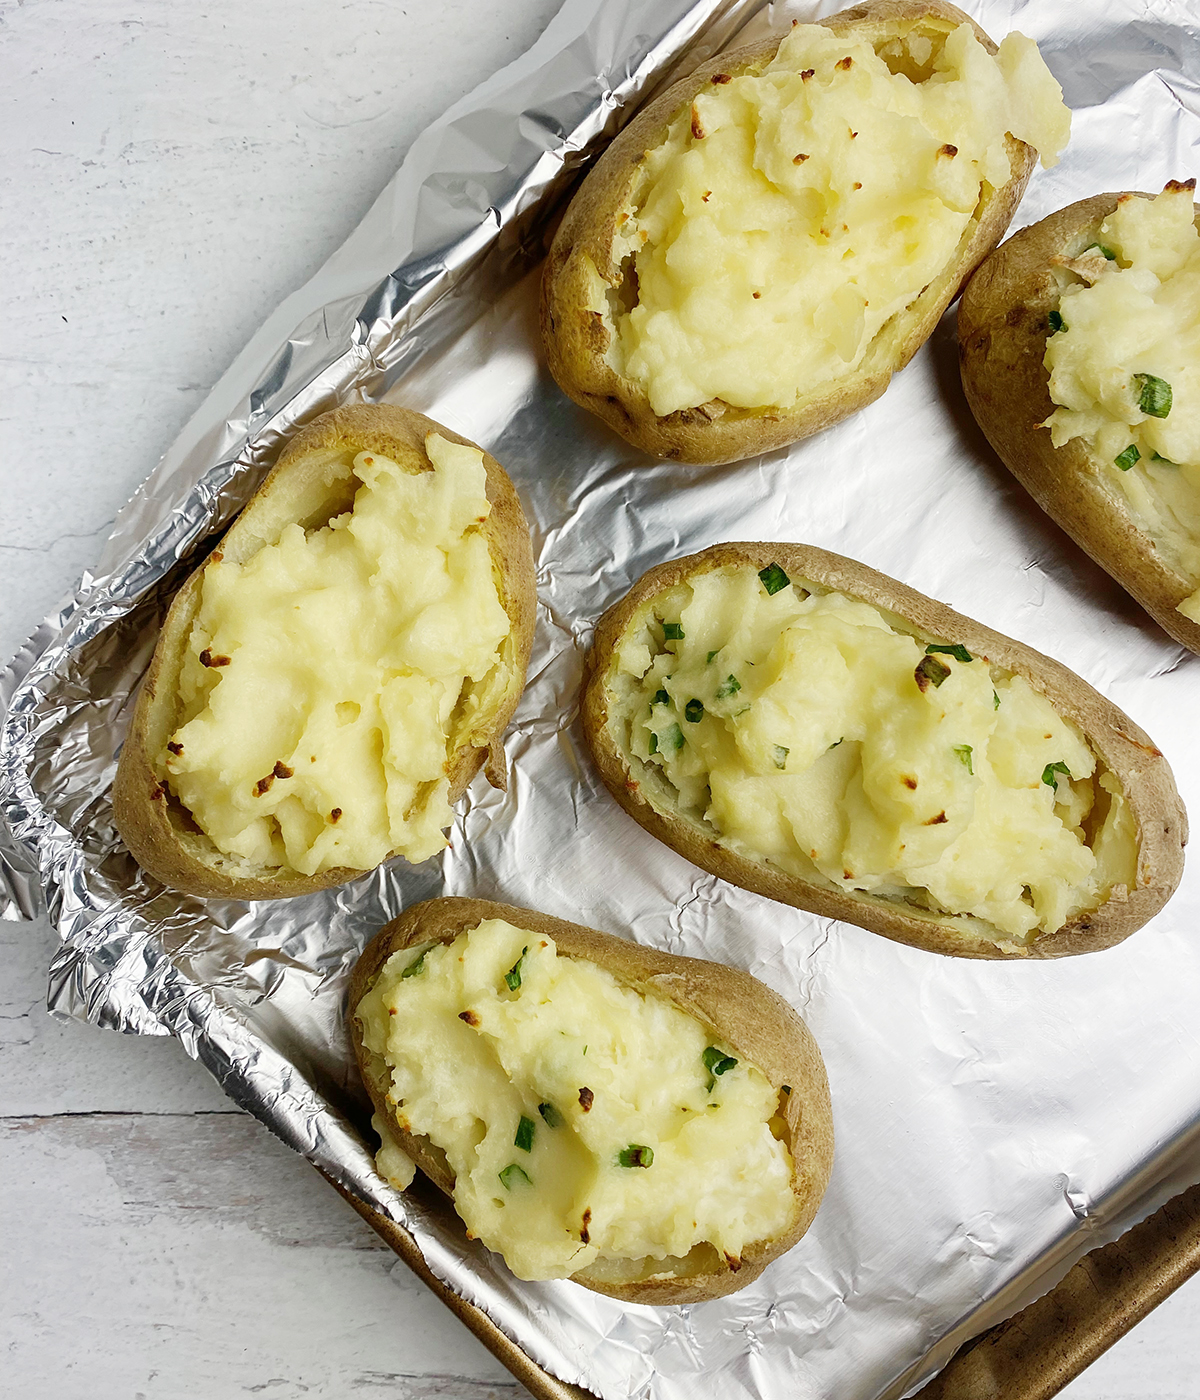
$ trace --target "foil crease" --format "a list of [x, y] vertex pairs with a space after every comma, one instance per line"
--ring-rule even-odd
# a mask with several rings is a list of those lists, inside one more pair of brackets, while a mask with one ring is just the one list
[[[852, 555], [1064, 661], [1141, 722], [1170, 757], [1185, 801], [1200, 794], [1200, 745], [1191, 716], [1200, 662], [1170, 641], [1034, 507], [992, 458], [961, 398], [951, 317], [879, 402], [817, 439], [731, 468], [685, 468], [642, 458], [561, 395], [546, 373], [536, 339], [537, 262], [576, 173], [650, 91], [720, 47], [834, 12], [836, 4], [761, 5], [761, 0], [570, 0], [530, 53], [457, 105], [422, 137], [348, 243], [257, 334], [120, 517], [98, 565], [12, 661], [2, 681], [0, 869], [9, 919], [47, 909], [63, 940], [50, 972], [49, 1007], [124, 1032], [176, 1035], [235, 1099], [346, 1188], [411, 1230], [435, 1273], [484, 1309], [547, 1370], [607, 1397], [873, 1400], [909, 1391], [972, 1335], [1051, 1286], [1074, 1260], [1200, 1177], [1200, 1049], [1193, 1022], [1200, 991], [1200, 879], [1189, 870], [1175, 898], [1147, 929], [1107, 953], [1042, 965], [984, 965], [939, 958], [765, 900], [700, 872], [633, 825], [602, 789], [583, 750], [575, 711], [580, 671], [595, 620], [649, 565], [727, 539], [796, 539]], [[297, 426], [338, 403], [381, 399], [416, 407], [486, 446], [511, 472], [533, 528], [540, 607], [528, 687], [505, 741], [509, 792], [476, 782], [458, 809], [447, 852], [417, 868], [398, 861], [336, 891], [258, 905], [175, 896], [143, 875], [116, 839], [108, 794], [131, 703], [170, 596]], [[345, 985], [360, 948], [400, 908], [440, 892], [497, 898], [750, 970], [788, 998], [812, 1028], [829, 1068], [839, 1146], [831, 1186], [810, 1234], [745, 1291], [695, 1308], [627, 1307], [567, 1283], [523, 1284], [464, 1234], [431, 1192], [396, 1193], [374, 1172], [367, 1107], [344, 1032]], [[1200, 32], [1187, 0], [1116, 0], [1100, 14], [1061, 0], [978, 0], [973, 15], [996, 39], [1015, 26], [1037, 39], [1077, 116], [1062, 164], [1034, 176], [1014, 228], [1101, 189], [1156, 189], [1200, 171]]]

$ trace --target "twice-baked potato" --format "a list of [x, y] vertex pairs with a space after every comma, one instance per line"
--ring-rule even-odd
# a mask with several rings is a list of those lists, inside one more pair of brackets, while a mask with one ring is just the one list
[[833, 1137], [827, 1080], [818, 1048], [801, 1020], [784, 1000], [746, 972], [656, 950], [535, 912], [473, 899], [446, 898], [414, 906], [375, 937], [355, 969], [349, 996], [351, 1034], [382, 1140], [379, 1168], [403, 1190], [412, 1178], [404, 1153], [454, 1202], [471, 1235], [502, 1255], [520, 1278], [565, 1278], [625, 1301], [660, 1304], [695, 1303], [742, 1288], [801, 1237], [814, 1217], [832, 1168]]
[[541, 318], [550, 369], [563, 390], [639, 448], [658, 456], [698, 463], [734, 461], [807, 437], [871, 403], [924, 342], [970, 272], [1001, 238], [1021, 197], [1038, 151], [1052, 165], [1069, 133], [1069, 114], [1032, 41], [1014, 33], [998, 48], [966, 14], [941, 0], [874, 0], [769, 42], [725, 53], [666, 91], [619, 134], [577, 191], [554, 240], [544, 271]]
[[1108, 947], [1143, 925], [1167, 901], [1181, 876], [1187, 820], [1166, 759], [1136, 724], [1066, 667], [856, 562], [812, 547], [781, 543], [726, 544], [652, 569], [600, 619], [585, 670], [582, 710], [584, 734], [606, 786], [631, 816], [688, 860], [745, 888], [931, 951], [978, 958], [1054, 957]]
[[1037, 502], [1181, 644], [1200, 653], [1200, 254], [1200, 209], [1192, 204], [1195, 181], [1170, 183], [1161, 195], [1101, 194], [1074, 204], [1015, 234], [981, 266], [965, 292], [958, 315], [962, 380], [971, 410], [997, 454]]
[[[531, 542], [518, 497], [501, 465], [473, 444], [417, 413], [386, 405], [345, 407], [324, 415], [298, 433], [212, 553], [177, 594], [163, 627], [119, 761], [113, 799], [117, 829], [141, 866], [165, 884], [190, 894], [255, 900], [301, 894], [346, 881], [397, 853], [421, 861], [444, 847], [451, 808], [501, 737], [522, 692], [534, 625], [535, 597]], [[488, 769], [502, 783], [502, 761]]]

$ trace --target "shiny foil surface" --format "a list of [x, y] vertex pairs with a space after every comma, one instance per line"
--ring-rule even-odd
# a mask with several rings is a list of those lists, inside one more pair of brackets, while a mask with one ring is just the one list
[[[345, 247], [256, 335], [121, 517], [103, 559], [8, 668], [0, 752], [9, 918], [47, 906], [64, 940], [51, 972], [50, 1007], [125, 1032], [177, 1035], [239, 1103], [360, 1197], [411, 1229], [436, 1274], [484, 1309], [546, 1369], [610, 1399], [898, 1397], [943, 1363], [961, 1342], [1043, 1291], [1077, 1258], [1200, 1176], [1200, 875], [1190, 868], [1169, 906], [1140, 933], [1106, 953], [1032, 965], [946, 960], [762, 899], [701, 872], [636, 826], [603, 790], [582, 745], [576, 708], [580, 670], [596, 618], [650, 565], [729, 539], [794, 539], [853, 556], [1066, 663], [1136, 719], [1169, 757], [1185, 800], [1200, 812], [1199, 660], [1173, 643], [1030, 502], [989, 451], [962, 398], [952, 314], [880, 401], [822, 436], [735, 467], [686, 467], [644, 459], [560, 393], [547, 374], [537, 337], [538, 262], [572, 176], [663, 77], [724, 46], [832, 13], [836, 4], [761, 5], [755, 0], [569, 0], [536, 47], [428, 130]], [[116, 756], [168, 599], [298, 424], [339, 403], [385, 399], [416, 408], [486, 446], [514, 478], [533, 531], [540, 609], [527, 690], [507, 735], [508, 793], [477, 780], [459, 808], [445, 855], [417, 868], [398, 860], [350, 885], [301, 899], [255, 904], [182, 898], [143, 876], [114, 835], [109, 797]], [[374, 1172], [369, 1116], [344, 1027], [347, 976], [361, 947], [400, 908], [440, 892], [499, 899], [754, 972], [798, 1008], [820, 1044], [830, 1076], [838, 1147], [832, 1182], [809, 1235], [743, 1292], [691, 1308], [628, 1307], [568, 1283], [521, 1284], [425, 1192], [401, 1198]], [[1036, 38], [1076, 115], [1070, 146], [1057, 168], [1035, 172], [1014, 228], [1104, 189], [1158, 191], [1167, 179], [1200, 175], [1200, 32], [1190, 0], [1115, 0], [1102, 8], [1063, 0], [976, 0], [971, 13], [997, 40], [1014, 27]]]

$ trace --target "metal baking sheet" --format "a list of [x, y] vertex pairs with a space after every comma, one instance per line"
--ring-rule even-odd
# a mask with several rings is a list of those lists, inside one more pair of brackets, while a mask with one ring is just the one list
[[[1189, 871], [1176, 897], [1148, 928], [1110, 952], [1051, 964], [987, 966], [938, 958], [762, 899], [701, 873], [631, 823], [599, 785], [580, 742], [575, 709], [580, 668], [596, 617], [650, 565], [724, 539], [796, 539], [852, 555], [1066, 662], [1140, 722], [1169, 756], [1186, 800], [1200, 797], [1200, 751], [1192, 718], [1200, 661], [1172, 643], [1030, 503], [990, 454], [962, 401], [951, 318], [877, 404], [814, 440], [731, 468], [687, 468], [643, 459], [561, 395], [547, 375], [536, 340], [537, 261], [573, 173], [656, 82], [723, 45], [834, 12], [834, 4], [760, 5], [754, 0], [570, 0], [530, 54], [461, 103], [425, 134], [347, 245], [254, 339], [123, 514], [97, 567], [9, 667], [1, 750], [9, 917], [47, 905], [64, 941], [51, 972], [51, 1008], [124, 1031], [177, 1035], [237, 1099], [358, 1198], [412, 1230], [433, 1272], [486, 1313], [550, 1373], [607, 1397], [883, 1397], [911, 1390], [964, 1340], [1044, 1290], [1081, 1254], [1200, 1176], [1200, 959], [1196, 951], [1200, 880]], [[484, 444], [510, 469], [533, 527], [540, 610], [528, 688], [507, 738], [508, 794], [477, 781], [460, 807], [445, 856], [415, 869], [399, 862], [334, 892], [260, 905], [180, 898], [143, 877], [114, 836], [107, 794], [133, 696], [171, 590], [250, 491], [289, 432], [327, 407], [360, 399], [404, 402]], [[838, 1143], [834, 1177], [815, 1225], [799, 1246], [740, 1294], [692, 1308], [624, 1306], [567, 1283], [523, 1284], [435, 1213], [397, 1195], [375, 1173], [342, 1020], [347, 971], [370, 934], [405, 905], [439, 892], [499, 898], [755, 972], [802, 1011], [830, 1069]], [[1120, 0], [1099, 14], [1062, 0], [978, 0], [972, 13], [997, 38], [1015, 26], [1037, 39], [1076, 113], [1071, 146], [1058, 168], [1034, 174], [1017, 226], [1100, 189], [1146, 189], [1200, 172], [1200, 32], [1185, 0]]]

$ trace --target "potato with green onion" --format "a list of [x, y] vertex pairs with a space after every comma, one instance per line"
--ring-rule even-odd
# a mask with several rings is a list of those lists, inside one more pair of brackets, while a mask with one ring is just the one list
[[932, 951], [979, 958], [1044, 958], [1109, 947], [1143, 925], [1169, 899], [1181, 876], [1187, 822], [1168, 763], [1135, 723], [1063, 666], [852, 560], [794, 543], [725, 544], [651, 570], [600, 619], [586, 667], [582, 705], [584, 733], [602, 778], [617, 801], [649, 831], [702, 868], [750, 890]]
[[417, 1167], [451, 1198], [470, 1235], [498, 1253], [521, 1279], [565, 1278], [626, 1301], [669, 1305], [704, 1301], [742, 1288], [801, 1237], [814, 1217], [829, 1176], [834, 1145], [826, 1076], [818, 1049], [798, 1016], [780, 997], [744, 971], [668, 954], [532, 911], [471, 899], [440, 899], [412, 907], [374, 938], [356, 968], [349, 996], [351, 1032], [382, 1144], [376, 1159], [382, 1175], [406, 1190]]
[[1037, 502], [1181, 644], [1200, 653], [1200, 209], [1193, 204], [1194, 180], [1169, 183], [1160, 195], [1104, 194], [1079, 202], [1016, 234], [983, 263], [965, 292], [958, 316], [962, 377], [969, 406], [998, 455]]

